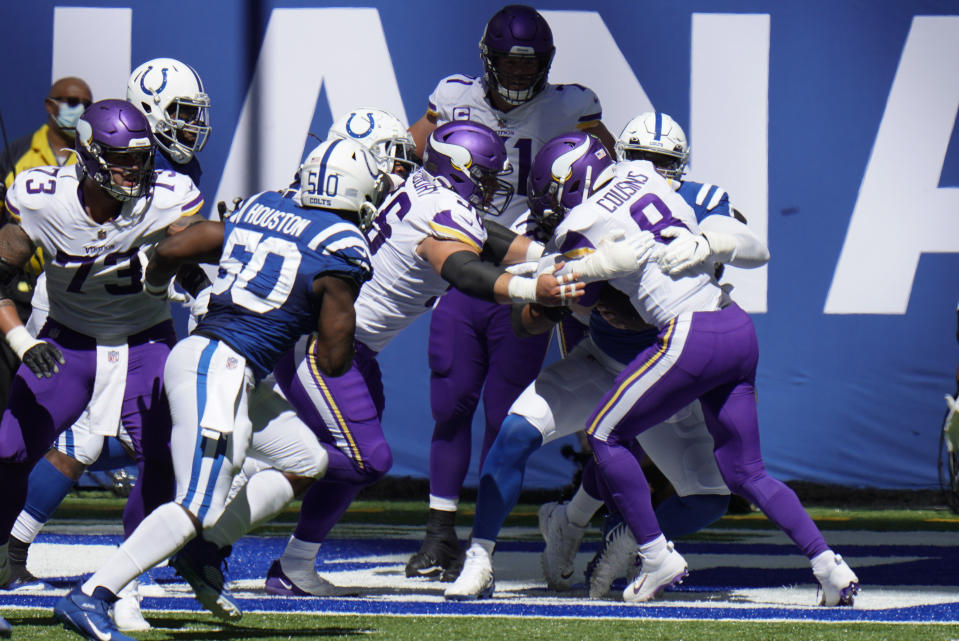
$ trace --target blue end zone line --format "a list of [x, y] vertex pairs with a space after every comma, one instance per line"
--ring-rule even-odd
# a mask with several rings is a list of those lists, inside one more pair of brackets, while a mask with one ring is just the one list
[[[843, 608], [813, 608], [803, 609], [774, 607], [734, 608], [606, 605], [589, 606], [579, 605], [532, 605], [518, 600], [505, 603], [500, 600], [469, 602], [410, 602], [342, 597], [336, 599], [316, 598], [236, 598], [244, 612], [260, 614], [295, 613], [319, 615], [436, 616], [474, 616], [532, 618], [565, 618], [619, 620], [645, 619], [685, 621], [693, 620], [832, 623], [855, 622], [893, 624], [959, 624], [959, 603], [918, 606], [885, 610], [862, 610]], [[198, 603], [187, 597], [145, 597], [141, 604], [147, 618], [151, 612], [206, 612]], [[3, 599], [3, 610], [13, 607], [51, 609], [59, 597], [50, 596], [9, 595]]]

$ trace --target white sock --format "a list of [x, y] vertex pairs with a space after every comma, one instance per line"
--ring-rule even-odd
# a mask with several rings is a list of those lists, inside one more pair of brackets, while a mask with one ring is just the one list
[[566, 512], [567, 518], [571, 524], [579, 527], [583, 527], [587, 526], [592, 518], [599, 509], [603, 505], [603, 501], [590, 496], [585, 490], [581, 484], [573, 496], [566, 506]]
[[25, 543], [31, 543], [46, 523], [38, 521], [24, 510], [19, 514], [15, 523], [11, 531], [11, 536]]
[[494, 548], [496, 542], [491, 540], [476, 538], [471, 538], [471, 548], [475, 548], [478, 547], [483, 549], [490, 558], [492, 557]]
[[827, 574], [831, 566], [835, 566], [835, 554], [830, 548], [810, 560], [811, 566], [815, 574]]
[[293, 536], [291, 536], [283, 553], [280, 560], [285, 573], [288, 569], [301, 568], [308, 566], [311, 571], [315, 568], [315, 560], [322, 543], [317, 543], [300, 540]]
[[91, 596], [96, 587], [104, 587], [116, 595], [131, 581], [178, 551], [191, 539], [196, 535], [196, 530], [190, 517], [181, 505], [171, 502], [160, 506], [147, 516], [130, 536], [107, 561], [82, 585], [82, 592]]
[[660, 560], [667, 552], [667, 541], [664, 535], [660, 534], [658, 537], [650, 541], [639, 546], [639, 551], [644, 560], [647, 559], [654, 563]]
[[253, 528], [278, 514], [293, 497], [293, 488], [282, 472], [274, 469], [265, 469], [253, 475], [246, 484], [226, 507], [214, 525], [204, 531], [204, 538], [222, 548], [232, 544]]
[[429, 497], [429, 508], [436, 510], [450, 512], [456, 512], [458, 507], [458, 497], [454, 498], [447, 498], [435, 496], [431, 494]]

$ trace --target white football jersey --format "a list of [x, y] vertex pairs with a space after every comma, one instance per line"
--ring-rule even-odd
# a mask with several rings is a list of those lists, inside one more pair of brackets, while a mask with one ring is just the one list
[[203, 204], [203, 198], [189, 177], [169, 171], [158, 172], [151, 196], [124, 203], [118, 216], [102, 224], [96, 223], [87, 213], [78, 195], [79, 173], [76, 165], [61, 167], [39, 167], [19, 174], [7, 195], [12, 215], [36, 246], [41, 248], [45, 257], [46, 285], [50, 302], [49, 317], [76, 331], [98, 339], [110, 339], [130, 336], [170, 318], [169, 303], [145, 294], [142, 283], [145, 265], [141, 252], [165, 237], [166, 227], [181, 217], [197, 213]]
[[461, 75], [452, 75], [441, 80], [429, 99], [428, 113], [436, 116], [438, 126], [454, 120], [469, 120], [483, 124], [494, 130], [504, 141], [513, 171], [502, 178], [513, 185], [514, 193], [507, 210], [493, 220], [508, 228], [527, 208], [527, 180], [533, 158], [543, 145], [556, 136], [578, 129], [588, 129], [600, 123], [602, 109], [598, 98], [592, 90], [577, 84], [556, 85], [549, 84], [531, 100], [504, 113], [491, 106], [487, 98], [487, 89], [484, 79]]
[[416, 253], [417, 246], [428, 236], [440, 239], [460, 241], [480, 251], [487, 237], [480, 213], [454, 192], [436, 183], [422, 168], [412, 174], [402, 188], [393, 193], [380, 209], [369, 235], [374, 277], [364, 284], [356, 301], [356, 338], [378, 353], [402, 330], [431, 308], [436, 298], [446, 292], [450, 285], [434, 269], [431, 264]]
[[[626, 161], [615, 164], [613, 179], [604, 187], [568, 212], [547, 245], [547, 252], [558, 252], [570, 259], [581, 257], [596, 247], [603, 239], [620, 230], [628, 235], [646, 231], [652, 232], [658, 243], [665, 243], [658, 233], [670, 226], [684, 227], [694, 234], [700, 231], [693, 210], [656, 171], [649, 161]], [[683, 313], [698, 311], [713, 311], [725, 305], [729, 300], [712, 276], [705, 274], [675, 279], [663, 273], [657, 262], [650, 260], [634, 274], [610, 280], [611, 284], [629, 296], [634, 306], [645, 322], [660, 328], [673, 318]]]

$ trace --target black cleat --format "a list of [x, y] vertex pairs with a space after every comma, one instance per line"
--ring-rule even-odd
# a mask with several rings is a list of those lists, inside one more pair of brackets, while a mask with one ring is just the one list
[[405, 571], [407, 577], [438, 577], [445, 582], [454, 582], [462, 568], [464, 560], [464, 553], [455, 532], [454, 526], [456, 513], [430, 509], [428, 519], [426, 536], [420, 550], [409, 559]]

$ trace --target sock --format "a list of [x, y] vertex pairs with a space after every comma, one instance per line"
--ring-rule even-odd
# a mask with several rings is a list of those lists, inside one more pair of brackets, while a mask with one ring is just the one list
[[190, 517], [180, 505], [172, 502], [160, 506], [144, 519], [140, 525], [121, 545], [115, 553], [82, 585], [82, 592], [93, 597], [95, 589], [104, 588], [114, 595], [118, 594], [126, 584], [178, 551], [191, 539], [196, 536], [196, 530]]
[[510, 414], [504, 421], [500, 431], [489, 451], [481, 470], [473, 532], [473, 540], [480, 539], [495, 541], [505, 519], [517, 502], [522, 486], [526, 464], [529, 456], [542, 445], [542, 435], [529, 421], [518, 415]]
[[311, 570], [315, 568], [315, 560], [322, 543], [317, 543], [299, 540], [295, 536], [291, 536], [283, 553], [280, 559], [281, 565], [285, 570], [300, 567], [308, 566]]
[[13, 527], [12, 534], [18, 539], [26, 543], [31, 543], [44, 525], [69, 492], [76, 481], [65, 475], [44, 457], [36, 463], [29, 476], [27, 497], [24, 508]]
[[429, 499], [429, 508], [435, 510], [451, 512], [456, 512], [458, 507], [458, 497], [454, 498], [448, 498], [436, 496], [430, 494]]
[[485, 551], [488, 556], [492, 557], [495, 546], [495, 541], [487, 539], [477, 538], [471, 538], [471, 543], [470, 548], [478, 547]]
[[573, 497], [567, 504], [566, 509], [567, 518], [570, 523], [578, 527], [583, 527], [587, 526], [596, 512], [603, 504], [603, 500], [591, 497], [581, 484]]
[[652, 562], [657, 562], [667, 551], [667, 541], [664, 535], [660, 535], [660, 536], [646, 543], [639, 546], [639, 551], [644, 560], [648, 559]]
[[667, 539], [671, 540], [697, 532], [715, 522], [725, 514], [729, 503], [729, 495], [713, 494], [694, 494], [682, 497], [674, 495], [668, 498], [655, 508], [656, 517], [662, 531]]
[[809, 560], [814, 573], [817, 576], [825, 576], [835, 564], [835, 554], [830, 548]]
[[271, 518], [281, 511], [286, 504], [293, 499], [293, 488], [282, 472], [274, 469], [265, 469], [253, 475], [226, 507], [223, 513], [213, 526], [204, 531], [204, 538], [221, 548], [231, 545], [253, 528]]

